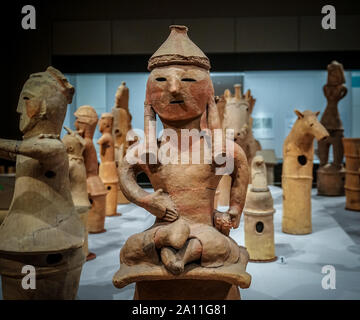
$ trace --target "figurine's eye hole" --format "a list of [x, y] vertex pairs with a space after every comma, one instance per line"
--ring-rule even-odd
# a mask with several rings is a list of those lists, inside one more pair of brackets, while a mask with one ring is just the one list
[[29, 97], [25, 97], [27, 96], [23, 97], [23, 100], [30, 100]]
[[311, 127], [315, 124], [313, 123], [311, 123], [310, 126]]
[[196, 82], [196, 80], [192, 78], [183, 78], [182, 81], [189, 82]]
[[156, 81], [162, 82], [167, 80], [165, 79], [167, 78], [162, 77], [158, 77], [157, 79], [156, 77]]
[[246, 111], [249, 111], [249, 108], [247, 106]]

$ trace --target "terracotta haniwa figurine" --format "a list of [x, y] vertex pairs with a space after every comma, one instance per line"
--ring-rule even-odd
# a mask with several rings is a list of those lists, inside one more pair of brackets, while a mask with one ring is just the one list
[[351, 210], [360, 211], [360, 138], [343, 138], [343, 144], [345, 153], [346, 161], [346, 174], [345, 185], [346, 205], [346, 209]]
[[[232, 96], [230, 90], [225, 90], [224, 95], [218, 102], [217, 104], [219, 111], [219, 115], [225, 135], [226, 129], [234, 129], [234, 136], [227, 137], [234, 140], [245, 152], [248, 162], [250, 168], [252, 160], [256, 154], [257, 151], [262, 148], [253, 136], [252, 129], [252, 119], [251, 115], [256, 100], [254, 100], [249, 89], [244, 96], [241, 94], [241, 84], [234, 84], [235, 92], [234, 96]], [[229, 206], [229, 201], [230, 193], [231, 179], [229, 175], [224, 175], [220, 182], [217, 192], [217, 196], [215, 199], [215, 207], [219, 206]]]
[[69, 163], [69, 173], [71, 193], [75, 207], [86, 229], [83, 250], [87, 261], [96, 258], [96, 255], [88, 250], [88, 213], [91, 208], [91, 204], [90, 204], [87, 191], [86, 172], [83, 155], [83, 152], [85, 148], [85, 140], [75, 131], [73, 131], [67, 127], [64, 127], [68, 134], [63, 137], [62, 141], [66, 147]]
[[74, 114], [76, 117], [75, 126], [77, 131], [85, 140], [85, 149], [83, 155], [85, 163], [87, 178], [87, 189], [92, 207], [88, 215], [88, 233], [101, 233], [106, 231], [104, 227], [105, 222], [106, 200], [107, 191], [101, 179], [98, 174], [98, 162], [95, 148], [93, 142], [93, 138], [96, 127], [98, 121], [98, 117], [94, 108], [88, 105], [84, 105], [79, 107]]
[[313, 164], [314, 148], [313, 143], [314, 137], [319, 141], [329, 136], [325, 128], [319, 122], [317, 118], [319, 112], [306, 111], [302, 112], [295, 110], [295, 112], [298, 117], [291, 131], [284, 141], [283, 150], [282, 189], [283, 187], [283, 202], [282, 231], [286, 233], [295, 234], [308, 234], [312, 232], [311, 205], [311, 194], [313, 175]]
[[97, 142], [100, 146], [100, 152], [101, 162], [99, 168], [99, 175], [105, 186], [108, 191], [106, 198], [106, 216], [113, 216], [117, 215], [118, 179], [118, 175], [115, 161], [114, 146], [114, 140], [112, 135], [113, 119], [113, 115], [110, 113], [102, 113], [99, 123], [99, 129], [102, 134], [101, 138]]
[[266, 168], [263, 157], [258, 155], [253, 158], [251, 170], [252, 172], [252, 183], [248, 189], [244, 210], [245, 232], [245, 246], [249, 253], [250, 261], [269, 262], [276, 260], [275, 252], [273, 216], [275, 212], [273, 205], [273, 201], [270, 190], [267, 185]]
[[[215, 175], [215, 163], [187, 164], [153, 164], [129, 163], [126, 156], [119, 169], [121, 189], [129, 200], [147, 210], [156, 217], [155, 224], [144, 232], [131, 236], [122, 248], [120, 254], [120, 270], [114, 275], [113, 282], [116, 287], [121, 288], [132, 282], [136, 282], [135, 299], [240, 299], [239, 287], [248, 288], [252, 279], [245, 271], [248, 259], [248, 254], [245, 248], [239, 246], [228, 236], [230, 229], [238, 227], [245, 200], [249, 172], [245, 155], [241, 148], [234, 143], [234, 169], [231, 176], [234, 180], [231, 191], [230, 210], [224, 213], [214, 212], [214, 199], [216, 187], [222, 175]], [[214, 90], [209, 74], [210, 62], [204, 54], [187, 36], [187, 26], [170, 26], [171, 31], [168, 38], [149, 60], [148, 68], [151, 72], [147, 83], [145, 107], [145, 135], [149, 133], [149, 120], [154, 120], [157, 113], [166, 130], [172, 128], [180, 139], [181, 129], [221, 129], [214, 97]], [[149, 194], [136, 184], [135, 175], [140, 169], [146, 172], [156, 192]], [[190, 152], [194, 152], [197, 147], [204, 148], [204, 139], [200, 138], [198, 142], [191, 144]], [[183, 150], [177, 146], [171, 146], [179, 152], [178, 157], [189, 149]], [[166, 140], [162, 139], [160, 149]]]
[[[322, 141], [319, 141], [318, 148], [320, 163], [320, 167], [317, 172], [317, 186], [319, 195], [336, 196], [344, 195], [344, 191], [345, 171], [343, 165], [343, 161], [344, 151], [342, 141], [344, 131], [338, 109], [338, 102], [347, 95], [347, 89], [344, 84], [345, 80], [343, 65], [333, 60], [333, 62], [327, 66], [328, 74], [327, 84], [323, 88], [324, 94], [327, 100], [327, 105], [320, 122], [327, 130], [330, 136], [326, 139]], [[333, 163], [328, 163], [328, 157], [330, 145], [333, 147]]]
[[[17, 111], [20, 115], [20, 129], [24, 135], [21, 141], [0, 139], [0, 148], [2, 153], [7, 152], [10, 158], [16, 157], [16, 181], [13, 199], [8, 214], [0, 228], [0, 272], [2, 276], [3, 299], [75, 299], [78, 288], [82, 266], [85, 260], [82, 248], [84, 240], [84, 226], [75, 209], [70, 191], [68, 155], [67, 157], [66, 148], [59, 137], [68, 104], [71, 103], [74, 89], [61, 72], [50, 66], [45, 72], [32, 74], [25, 84], [20, 94]], [[36, 274], [36, 290], [24, 289], [22, 283], [24, 276], [22, 269], [26, 265], [34, 266]]]
[[[126, 86], [126, 82], [122, 82], [122, 84], [118, 88], [116, 92], [115, 99], [115, 104], [112, 110], [112, 114], [114, 118], [113, 125], [113, 134], [115, 142], [115, 159], [117, 166], [122, 160], [125, 155], [130, 143], [126, 139], [127, 134], [132, 128], [131, 123], [132, 117], [129, 111], [129, 90]], [[120, 189], [120, 187], [118, 184], [118, 204], [126, 204], [130, 201], [125, 197]]]

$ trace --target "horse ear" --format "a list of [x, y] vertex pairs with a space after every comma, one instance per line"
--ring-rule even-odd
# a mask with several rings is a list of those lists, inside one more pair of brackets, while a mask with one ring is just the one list
[[296, 109], [294, 111], [296, 115], [297, 115], [299, 119], [304, 117], [304, 114], [299, 111]]
[[226, 89], [224, 92], [224, 97], [226, 100], [230, 98], [231, 98], [231, 93], [229, 89]]
[[314, 113], [316, 114], [314, 115], [318, 116], [320, 113], [320, 111], [318, 111]]

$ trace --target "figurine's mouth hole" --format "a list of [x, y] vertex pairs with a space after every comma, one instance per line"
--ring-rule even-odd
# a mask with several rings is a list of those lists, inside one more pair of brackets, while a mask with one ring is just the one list
[[175, 101], [171, 101], [170, 104], [183, 104], [184, 102], [184, 100], [173, 100]]

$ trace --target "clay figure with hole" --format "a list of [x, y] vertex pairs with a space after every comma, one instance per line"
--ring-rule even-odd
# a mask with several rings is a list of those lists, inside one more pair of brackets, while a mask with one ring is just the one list
[[[61, 72], [52, 67], [48, 67], [45, 72], [33, 73], [25, 83], [20, 94], [17, 111], [20, 115], [20, 129], [23, 134], [23, 141], [0, 139], [1, 157], [16, 158], [16, 179], [14, 193], [9, 212], [0, 228], [0, 271], [2, 279], [3, 298], [20, 300], [47, 299], [75, 299], [79, 284], [82, 267], [86, 257], [82, 250], [85, 228], [75, 208], [70, 190], [68, 154], [65, 146], [59, 138], [68, 105], [72, 100], [74, 89]], [[36, 271], [36, 290], [27, 290], [22, 285], [22, 269], [23, 265], [32, 265]]]
[[312, 232], [311, 205], [311, 194], [313, 175], [314, 138], [320, 141], [327, 138], [329, 135], [327, 131], [317, 118], [319, 112], [314, 112], [307, 110], [302, 112], [294, 110], [298, 118], [289, 134], [286, 138], [283, 145], [283, 166], [282, 177], [283, 199], [282, 231], [291, 234], [308, 234]]

